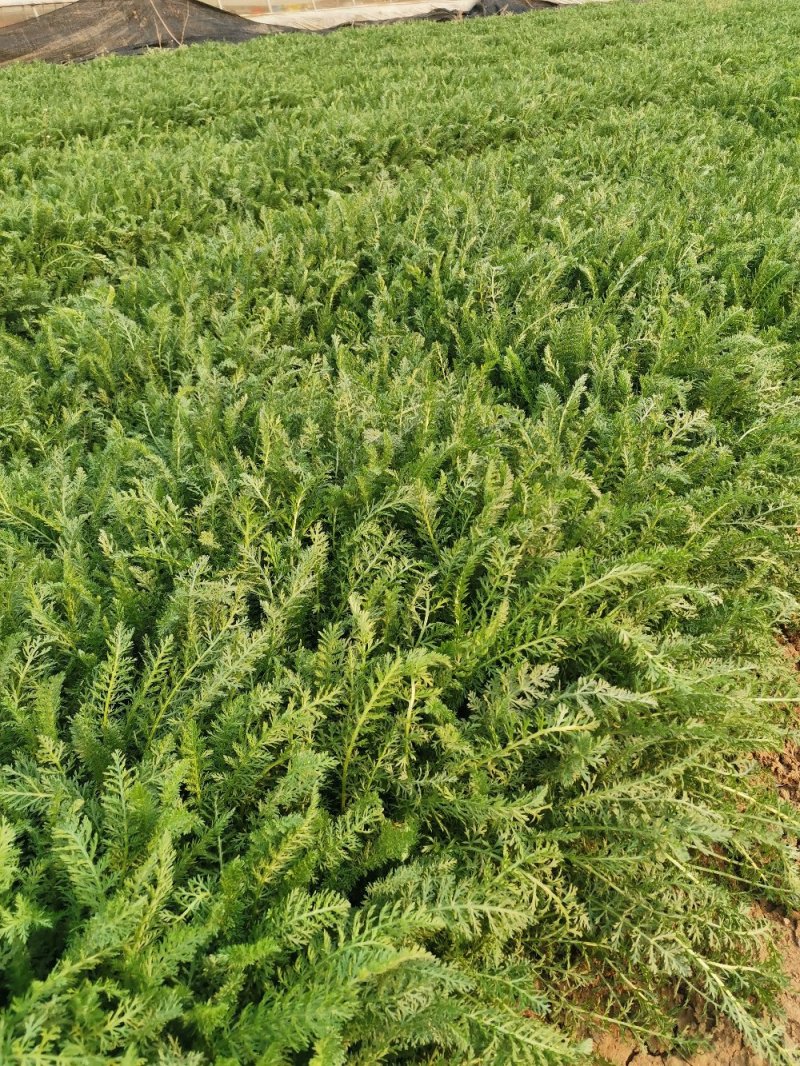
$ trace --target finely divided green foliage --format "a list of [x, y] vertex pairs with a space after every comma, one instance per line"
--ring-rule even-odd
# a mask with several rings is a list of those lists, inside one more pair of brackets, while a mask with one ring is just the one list
[[790, 1], [656, 2], [555, 15], [270, 41], [74, 68], [4, 71], [0, 123], [0, 595], [0, 1061], [12, 1063], [580, 1063], [580, 1036], [609, 1018], [674, 1043], [672, 1011], [687, 998], [731, 1017], [772, 1063], [791, 1061], [769, 1017], [780, 979], [750, 909], [755, 896], [797, 906], [796, 816], [755, 773], [752, 752], [781, 745], [792, 684], [774, 647], [774, 629], [796, 617], [800, 449], [798, 414], [800, 125], [800, 8]]

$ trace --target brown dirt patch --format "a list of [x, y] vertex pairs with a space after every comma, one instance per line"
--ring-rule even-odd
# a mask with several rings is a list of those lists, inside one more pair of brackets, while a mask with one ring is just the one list
[[800, 807], [800, 746], [791, 741], [787, 740], [783, 751], [779, 753], [770, 753], [759, 755], [758, 760], [774, 777], [777, 783], [778, 791], [782, 798]]

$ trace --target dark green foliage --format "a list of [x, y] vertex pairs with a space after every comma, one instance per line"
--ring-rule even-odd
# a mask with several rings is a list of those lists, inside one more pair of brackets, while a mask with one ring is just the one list
[[793, 684], [773, 644], [776, 627], [796, 619], [799, 502], [800, 198], [800, 7], [790, 1], [661, 2], [548, 16], [277, 40], [63, 70], [31, 67], [3, 73], [0, 124], [0, 638], [0, 1061], [7, 1063], [524, 1064], [585, 1062], [580, 1037], [609, 1017], [669, 1041], [675, 1007], [688, 999], [731, 1017], [772, 1063], [791, 1061], [769, 1016], [781, 981], [750, 907], [758, 896], [797, 907], [796, 816], [758, 775], [753, 752], [782, 745]]

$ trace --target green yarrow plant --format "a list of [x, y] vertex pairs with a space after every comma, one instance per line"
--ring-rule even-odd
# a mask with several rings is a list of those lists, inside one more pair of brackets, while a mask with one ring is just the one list
[[732, 1021], [768, 1063], [792, 1063], [775, 1008], [783, 981], [756, 899], [796, 909], [798, 812], [779, 797], [754, 756], [783, 746], [798, 685], [773, 638], [797, 622], [800, 493], [798, 67], [789, 44], [800, 30], [795, 4], [653, 0], [542, 16], [218, 46], [70, 68], [18, 67], [1, 74], [0, 164], [0, 1063], [302, 1066], [590, 1063], [592, 1032], [616, 1023], [637, 1039], [690, 1052], [698, 1038], [677, 1025], [681, 1006]]

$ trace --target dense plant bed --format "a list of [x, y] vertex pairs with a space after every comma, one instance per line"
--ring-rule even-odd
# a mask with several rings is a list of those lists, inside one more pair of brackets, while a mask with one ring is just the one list
[[0, 1061], [34, 1063], [568, 1063], [584, 1061], [581, 1036], [613, 1018], [639, 1038], [670, 1041], [681, 1003], [729, 1016], [773, 1063], [791, 1060], [768, 1016], [781, 982], [751, 907], [756, 898], [796, 908], [795, 813], [775, 792], [752, 754], [782, 747], [794, 682], [773, 634], [798, 616], [800, 233], [800, 6], [790, 0], [656, 2], [442, 27], [411, 25], [321, 39], [285, 38], [64, 69], [13, 69], [0, 77], [0, 546], [0, 813]]

